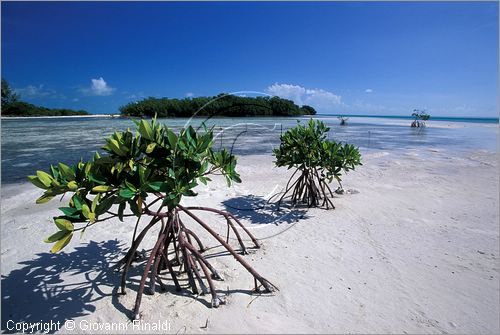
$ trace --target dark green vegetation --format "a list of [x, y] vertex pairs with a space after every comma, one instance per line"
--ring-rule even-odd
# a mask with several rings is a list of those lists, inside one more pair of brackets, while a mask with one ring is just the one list
[[412, 115], [415, 118], [411, 125], [411, 127], [425, 127], [425, 121], [429, 119], [430, 117], [431, 116], [424, 111], [426, 110], [422, 110], [414, 109]]
[[[287, 184], [278, 204], [292, 191], [291, 200], [293, 204], [306, 204], [310, 207], [318, 207], [335, 208], [328, 196], [334, 197], [328, 184], [337, 179], [340, 186], [338, 191], [342, 191], [341, 176], [342, 171], [354, 170], [356, 165], [361, 165], [361, 156], [358, 149], [350, 144], [344, 144], [327, 140], [328, 127], [322, 122], [311, 119], [307, 125], [300, 124], [284, 133], [281, 137], [281, 146], [273, 151], [276, 158], [277, 167], [285, 166], [296, 169]], [[292, 180], [298, 172], [299, 176], [292, 184]]]
[[233, 95], [223, 94], [213, 97], [202, 97], [178, 99], [160, 98], [148, 98], [141, 101], [130, 103], [120, 108], [121, 114], [125, 116], [150, 117], [157, 115], [160, 117], [180, 117], [203, 116], [286, 116], [309, 115], [315, 115], [316, 111], [312, 107], [305, 105], [300, 107], [290, 100], [284, 99], [277, 97], [241, 97]]
[[67, 109], [55, 109], [37, 106], [20, 100], [20, 96], [13, 91], [6, 80], [2, 79], [1, 82], [1, 100], [2, 116], [63, 116], [84, 115], [88, 115], [88, 112], [82, 110], [78, 111]]
[[340, 121], [340, 125], [343, 126], [347, 125], [347, 120], [350, 118], [343, 116], [339, 116], [337, 117]]
[[[235, 216], [227, 212], [205, 207], [186, 207], [181, 204], [182, 197], [196, 197], [194, 189], [199, 183], [205, 184], [210, 181], [209, 176], [215, 174], [223, 175], [229, 184], [241, 181], [236, 169], [236, 157], [225, 150], [213, 151], [213, 133], [211, 129], [198, 132], [190, 126], [177, 134], [154, 119], [150, 121], [137, 121], [137, 132], [115, 132], [106, 142], [103, 148], [107, 154], [102, 156], [96, 153], [93, 159], [87, 162], [82, 161], [71, 167], [61, 163], [51, 167], [49, 172], [37, 171], [36, 175], [28, 177], [34, 185], [46, 190], [36, 203], [44, 203], [59, 195], [68, 194], [69, 200], [66, 206], [60, 208], [61, 214], [53, 219], [58, 231], [46, 238], [46, 242], [54, 244], [51, 251], [56, 252], [65, 247], [77, 232], [84, 232], [87, 228], [111, 219], [118, 221], [130, 216], [137, 218], [130, 248], [120, 263], [123, 268], [121, 286], [121, 292], [125, 294], [127, 274], [132, 262], [137, 258], [137, 251], [148, 231], [154, 231], [152, 236], [157, 236], [156, 242], [147, 259], [137, 295], [133, 317], [138, 318], [142, 294], [148, 277], [150, 289], [153, 294], [158, 282], [162, 290], [167, 289], [162, 280], [168, 273], [178, 291], [183, 288], [178, 280], [181, 275], [187, 275], [187, 282], [193, 294], [211, 293], [213, 308], [223, 302], [216, 292], [213, 279], [222, 279], [203, 253], [207, 249], [192, 228], [193, 223], [199, 231], [206, 232], [228, 251], [254, 278], [256, 292], [262, 286], [267, 293], [275, 287], [261, 276], [228, 244], [230, 231], [236, 236], [242, 255], [247, 251], [240, 233], [246, 234], [252, 241], [255, 247], [259, 249], [259, 243]], [[227, 226], [227, 238], [223, 239], [193, 212], [208, 212], [221, 216]], [[140, 220], [147, 222], [142, 230], [138, 231]]]
[[19, 95], [14, 92], [10, 87], [10, 86], [6, 80], [2, 78], [1, 83], [1, 104], [2, 108], [7, 105], [17, 102], [19, 98]]

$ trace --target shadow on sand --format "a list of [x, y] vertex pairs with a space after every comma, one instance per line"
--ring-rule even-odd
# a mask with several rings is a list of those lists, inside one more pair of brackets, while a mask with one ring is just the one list
[[[94, 303], [104, 298], [109, 299], [115, 309], [128, 318], [132, 317], [132, 306], [124, 306], [120, 299], [119, 289], [120, 285], [121, 273], [116, 271], [116, 261], [124, 256], [123, 245], [115, 240], [103, 242], [90, 241], [86, 246], [79, 246], [69, 253], [39, 253], [31, 260], [20, 262], [23, 267], [12, 271], [1, 279], [2, 290], [1, 319], [1, 328], [3, 333], [16, 333], [12, 323], [61, 322], [61, 331], [65, 331], [63, 325], [65, 321], [92, 314], [97, 311]], [[184, 276], [179, 278], [183, 290], [177, 293], [169, 275], [164, 275], [166, 290], [171, 294], [193, 299], [210, 308], [209, 295], [202, 296], [194, 295], [187, 289], [188, 283]], [[144, 268], [144, 258], [130, 268], [127, 283], [127, 292], [135, 297]], [[229, 290], [217, 289], [218, 293], [222, 296], [236, 293], [254, 295], [254, 291], [238, 289]], [[150, 250], [141, 250], [142, 255], [149, 255]], [[157, 294], [165, 293], [157, 284]], [[52, 329], [46, 333], [54, 333], [57, 329]], [[151, 294], [148, 287], [144, 294]]]
[[[16, 331], [7, 329], [7, 321], [32, 323], [58, 321], [63, 325], [65, 321], [92, 314], [96, 311], [95, 302], [107, 297], [116, 309], [130, 318], [132, 306], [124, 306], [119, 300], [119, 291], [121, 272], [115, 271], [114, 263], [123, 257], [125, 245], [115, 240], [102, 242], [90, 241], [87, 245], [75, 247], [75, 250], [69, 253], [62, 252], [57, 254], [47, 253], [36, 254], [34, 258], [19, 263], [22, 267], [12, 271], [1, 278], [1, 331], [9, 334]], [[285, 201], [280, 208], [260, 197], [250, 195], [233, 198], [223, 202], [226, 209], [241, 219], [260, 225], [287, 223], [291, 224], [307, 217], [307, 208], [293, 207]], [[130, 269], [127, 285], [129, 292], [133, 294], [137, 291], [143, 268], [144, 259]], [[192, 296], [185, 290], [176, 293], [167, 278], [167, 290], [174, 295], [189, 296], [209, 307], [207, 298]], [[216, 290], [221, 294], [239, 293], [253, 295], [251, 290]], [[217, 250], [212, 250], [213, 255], [207, 255], [208, 258], [217, 256]], [[181, 283], [187, 279], [180, 277]]]
[[[1, 279], [2, 295], [1, 315], [2, 319], [2, 331], [8, 333], [16, 331], [6, 329], [7, 321], [12, 320], [16, 322], [60, 322], [89, 314], [95, 311], [94, 301], [114, 295], [115, 289], [119, 284], [120, 275], [112, 269], [111, 261], [116, 261], [123, 254], [120, 243], [115, 240], [98, 243], [91, 240], [88, 245], [75, 247], [75, 251], [68, 253], [38, 253], [34, 259], [20, 262], [23, 267], [12, 271]], [[9, 327], [13, 326], [10, 322]]]
[[222, 202], [226, 209], [240, 219], [245, 220], [253, 224], [272, 224], [277, 225], [281, 223], [286, 223], [290, 224], [309, 217], [307, 214], [309, 208], [306, 206], [294, 206], [284, 199], [278, 209], [278, 204], [269, 201], [261, 197], [253, 195], [246, 195], [232, 198]]

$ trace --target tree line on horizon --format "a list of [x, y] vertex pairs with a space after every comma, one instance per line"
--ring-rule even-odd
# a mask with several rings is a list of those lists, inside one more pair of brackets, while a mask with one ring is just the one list
[[[277, 97], [245, 97], [222, 93], [216, 96], [188, 98], [158, 98], [150, 97], [140, 101], [132, 102], [120, 107], [119, 111], [122, 116], [145, 117], [180, 117], [203, 116], [226, 116], [233, 117], [256, 116], [287, 116], [316, 115], [316, 110], [312, 107], [307, 105], [299, 106], [290, 100]], [[21, 100], [19, 94], [14, 91], [6, 80], [2, 78], [1, 83], [1, 102], [2, 116], [68, 116], [89, 115], [88, 111], [82, 110], [77, 111], [70, 109], [49, 108], [35, 105]]]
[[21, 116], [25, 117], [36, 116], [66, 116], [85, 115], [89, 115], [88, 111], [82, 110], [77, 111], [70, 109], [50, 108], [39, 106], [20, 100], [20, 95], [13, 90], [5, 79], [1, 78], [1, 106], [2, 116]]
[[211, 97], [201, 97], [177, 99], [178, 98], [157, 98], [151, 97], [135, 102], [129, 103], [119, 108], [121, 116], [148, 117], [180, 117], [203, 116], [226, 116], [233, 117], [256, 116], [284, 116], [315, 115], [316, 111], [313, 107], [305, 105], [299, 106], [290, 100], [277, 97], [244, 97], [221, 93], [221, 94]]

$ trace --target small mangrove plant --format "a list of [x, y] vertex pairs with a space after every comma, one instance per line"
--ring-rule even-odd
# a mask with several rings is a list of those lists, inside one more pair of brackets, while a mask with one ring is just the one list
[[338, 116], [339, 122], [340, 120], [340, 125], [342, 126], [346, 126], [347, 124], [347, 120], [350, 118], [343, 116]]
[[411, 125], [411, 127], [425, 127], [425, 121], [427, 121], [430, 117], [431, 116], [424, 111], [426, 110], [422, 110], [414, 109], [412, 115], [413, 118], [414, 116], [414, 119]]
[[307, 125], [299, 124], [285, 132], [281, 137], [281, 145], [272, 151], [276, 159], [276, 166], [281, 167], [285, 166], [289, 169], [295, 169], [278, 201], [278, 208], [283, 200], [291, 192], [291, 204], [305, 204], [310, 207], [335, 208], [330, 198], [334, 196], [329, 184], [335, 179], [339, 184], [339, 190], [343, 190], [341, 182], [341, 174], [350, 170], [354, 170], [356, 165], [361, 165], [361, 157], [358, 148], [350, 144], [345, 144], [327, 139], [327, 134], [330, 129], [322, 122], [311, 119]]
[[[194, 189], [199, 183], [206, 184], [211, 181], [210, 175], [219, 174], [224, 176], [228, 185], [242, 181], [235, 169], [237, 161], [235, 156], [224, 149], [219, 151], [213, 149], [213, 131], [203, 126], [203, 131], [198, 132], [191, 126], [184, 128], [177, 134], [166, 126], [154, 120], [135, 121], [138, 130], [134, 133], [130, 130], [114, 133], [107, 139], [102, 157], [98, 152], [90, 161], [81, 161], [71, 167], [62, 163], [50, 167], [50, 172], [37, 171], [35, 175], [27, 177], [33, 184], [46, 192], [35, 202], [44, 203], [59, 195], [70, 195], [67, 206], [59, 208], [62, 213], [53, 218], [57, 231], [44, 241], [53, 244], [51, 252], [57, 252], [66, 246], [77, 232], [82, 232], [91, 227], [109, 220], [122, 221], [128, 216], [136, 217], [132, 242], [126, 254], [119, 264], [121, 270], [121, 293], [126, 294], [127, 275], [133, 261], [137, 259], [139, 247], [149, 232], [154, 230], [157, 235], [154, 245], [146, 259], [136, 298], [133, 314], [134, 319], [139, 317], [140, 303], [149, 276], [150, 293], [154, 294], [157, 282], [162, 290], [167, 289], [163, 281], [168, 274], [178, 291], [188, 286], [193, 294], [211, 294], [211, 306], [216, 307], [225, 302], [217, 294], [213, 280], [223, 280], [204, 253], [207, 249], [192, 225], [198, 225], [198, 231], [205, 232], [224, 248], [253, 276], [256, 291], [272, 292], [276, 287], [258, 273], [240, 254], [247, 254], [247, 248], [243, 242], [242, 234], [247, 234], [256, 249], [260, 247], [259, 242], [235, 216], [227, 212], [207, 207], [189, 207], [181, 204], [183, 197], [196, 197]], [[227, 227], [227, 235], [225, 240], [196, 213], [202, 211], [220, 216]], [[231, 231], [238, 241], [239, 252], [228, 243]], [[187, 285], [181, 285], [179, 276], [187, 277]], [[147, 222], [142, 230], [138, 229], [140, 221]]]

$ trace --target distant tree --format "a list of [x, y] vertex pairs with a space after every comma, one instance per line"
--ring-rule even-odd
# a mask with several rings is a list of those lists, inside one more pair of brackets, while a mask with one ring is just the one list
[[425, 127], [425, 121], [429, 119], [430, 117], [431, 116], [424, 111], [426, 110], [422, 110], [414, 109], [412, 115], [415, 118], [411, 125], [411, 127]]
[[18, 101], [19, 97], [19, 95], [13, 91], [10, 87], [10, 86], [6, 80], [2, 78], [1, 81], [1, 104], [2, 108], [8, 105]]
[[347, 120], [350, 118], [343, 116], [338, 116], [338, 118], [340, 121], [340, 125], [343, 126], [347, 125]]
[[76, 111], [69, 109], [53, 109], [34, 105], [20, 100], [20, 96], [11, 89], [9, 84], [5, 79], [1, 79], [1, 98], [2, 116], [21, 116], [25, 117], [34, 116], [64, 116], [87, 115], [90, 114], [83, 110]]
[[54, 109], [38, 106], [22, 101], [16, 101], [9, 104], [2, 105], [2, 116], [21, 116], [25, 117], [42, 116], [69, 116], [88, 115], [89, 113], [83, 110], [78, 111], [67, 109]]
[[147, 117], [152, 117], [156, 114], [159, 117], [190, 117], [194, 115], [201, 116], [229, 116], [233, 117], [242, 116], [254, 116], [259, 115], [276, 116], [313, 115], [317, 113], [312, 107], [304, 105], [300, 107], [290, 100], [277, 97], [243, 97], [223, 93], [212, 97], [199, 97], [179, 99], [161, 98], [150, 97], [136, 102], [132, 102], [119, 108], [122, 115], [126, 116]]
[[307, 105], [304, 105], [301, 107], [300, 108], [304, 115], [315, 115], [317, 114], [316, 110], [312, 107]]
[[270, 99], [271, 108], [275, 113], [275, 114], [279, 116], [284, 115], [282, 116], [288, 115], [289, 112], [294, 110], [294, 104], [291, 100], [283, 99], [280, 98], [276, 96]]

